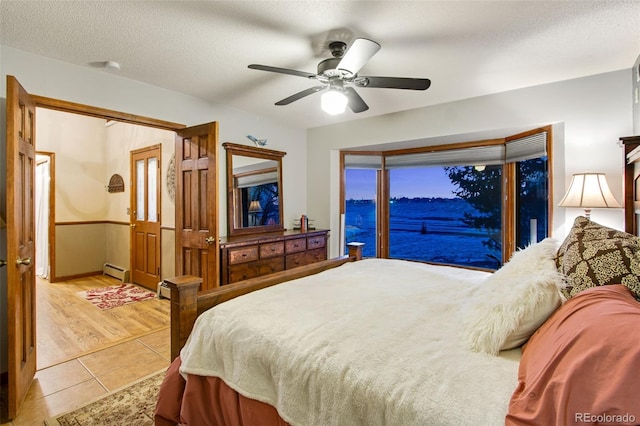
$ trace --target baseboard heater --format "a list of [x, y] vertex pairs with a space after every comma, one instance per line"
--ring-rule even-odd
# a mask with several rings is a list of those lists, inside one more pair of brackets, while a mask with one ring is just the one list
[[170, 299], [171, 299], [171, 293], [170, 288], [163, 282], [165, 281], [162, 281], [158, 283], [157, 294], [159, 299], [163, 298]]
[[119, 266], [109, 263], [105, 263], [103, 267], [103, 274], [116, 278], [120, 280], [124, 283], [129, 281], [130, 271]]

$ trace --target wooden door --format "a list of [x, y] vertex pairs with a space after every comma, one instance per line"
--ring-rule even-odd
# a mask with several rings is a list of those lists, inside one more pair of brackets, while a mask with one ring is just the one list
[[155, 291], [160, 280], [161, 250], [160, 179], [161, 145], [156, 145], [131, 152], [131, 216], [130, 220], [131, 232], [131, 259], [132, 281], [145, 287]]
[[7, 76], [6, 119], [7, 191], [7, 281], [8, 333], [8, 418], [14, 418], [25, 397], [36, 371], [36, 344], [35, 245], [34, 184], [36, 162], [35, 157], [35, 102], [13, 76]]
[[175, 155], [176, 161], [176, 275], [191, 275], [203, 278], [201, 291], [219, 286], [219, 269], [218, 254], [219, 250], [218, 231], [217, 202], [218, 125], [216, 121], [198, 126], [177, 130]]

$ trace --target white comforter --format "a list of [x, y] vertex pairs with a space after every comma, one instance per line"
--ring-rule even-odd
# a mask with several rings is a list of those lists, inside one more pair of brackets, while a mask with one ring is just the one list
[[369, 259], [344, 265], [317, 275], [274, 286], [221, 304], [200, 316], [188, 341], [181, 353], [183, 373], [220, 377], [232, 388], [247, 397], [266, 402], [276, 407], [281, 417], [293, 425], [469, 425], [503, 425], [510, 397], [517, 385], [517, 373], [520, 349], [504, 352], [498, 357], [469, 351], [460, 344], [459, 327], [461, 313], [476, 287], [487, 277], [487, 273], [395, 260]]

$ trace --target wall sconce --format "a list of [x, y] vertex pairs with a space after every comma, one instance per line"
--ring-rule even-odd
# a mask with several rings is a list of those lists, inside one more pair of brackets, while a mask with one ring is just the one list
[[569, 189], [558, 205], [562, 207], [573, 207], [584, 208], [586, 218], [590, 218], [591, 208], [620, 208], [622, 207], [612, 194], [606, 180], [605, 174], [601, 173], [579, 173], [573, 175]]

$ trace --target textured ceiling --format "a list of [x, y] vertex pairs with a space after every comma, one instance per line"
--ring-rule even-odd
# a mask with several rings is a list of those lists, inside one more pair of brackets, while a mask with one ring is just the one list
[[[3, 0], [0, 4], [0, 43], [54, 59], [89, 67], [108, 60], [121, 63], [119, 75], [275, 119], [292, 126], [308, 128], [498, 92], [632, 67], [640, 51], [640, 1], [384, 1], [290, 1], [12, 1]], [[274, 102], [317, 84], [304, 78], [247, 69], [247, 65], [255, 63], [315, 73], [318, 61], [331, 56], [326, 47], [328, 40], [352, 41], [355, 37], [368, 37], [380, 43], [382, 48], [359, 72], [363, 75], [431, 78], [432, 86], [426, 91], [361, 88], [357, 90], [370, 107], [369, 111], [357, 115], [349, 111], [339, 116], [330, 117], [319, 109], [320, 95], [312, 95], [286, 106], [274, 106]]]

